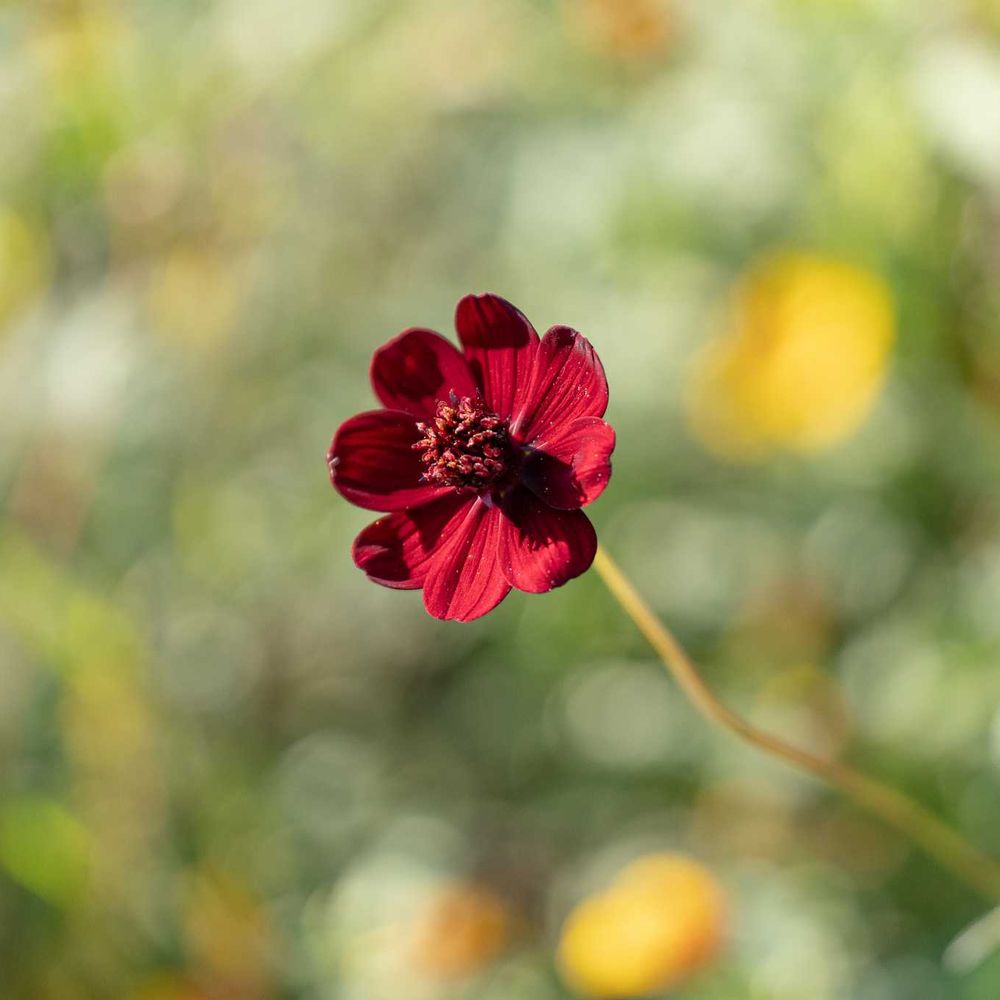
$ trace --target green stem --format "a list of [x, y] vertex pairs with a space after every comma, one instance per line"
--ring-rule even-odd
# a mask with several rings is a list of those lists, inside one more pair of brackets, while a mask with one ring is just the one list
[[919, 804], [897, 790], [842, 763], [824, 759], [790, 744], [759, 728], [734, 712], [716, 698], [679, 642], [654, 613], [619, 567], [603, 549], [599, 548], [593, 565], [614, 597], [643, 634], [688, 698], [705, 718], [761, 750], [815, 776], [838, 789], [857, 803], [903, 833], [944, 867], [989, 901], [1000, 901], [1000, 865], [977, 850], [955, 831]]

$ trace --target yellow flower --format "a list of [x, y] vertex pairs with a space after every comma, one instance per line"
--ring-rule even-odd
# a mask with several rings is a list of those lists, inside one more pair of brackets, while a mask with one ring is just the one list
[[838, 260], [808, 254], [785, 254], [768, 258], [750, 271], [735, 291], [728, 333], [705, 349], [695, 365], [687, 397], [688, 416], [694, 433], [710, 450], [728, 458], [753, 459], [781, 449], [810, 453], [830, 446], [851, 435], [866, 418], [883, 383], [894, 338], [894, 318], [890, 292], [880, 277]]
[[725, 896], [719, 884], [709, 870], [686, 856], [665, 853], [644, 856], [624, 869], [609, 888], [584, 900], [571, 912], [563, 928], [558, 951], [558, 963], [565, 981], [580, 994], [605, 1000], [646, 996], [670, 988], [711, 962], [722, 943], [725, 919]]
[[511, 917], [507, 903], [490, 888], [470, 883], [460, 883], [446, 889], [433, 898], [418, 922], [413, 945], [413, 964], [428, 978], [447, 980], [468, 976], [487, 965], [501, 953], [509, 938], [511, 929]]

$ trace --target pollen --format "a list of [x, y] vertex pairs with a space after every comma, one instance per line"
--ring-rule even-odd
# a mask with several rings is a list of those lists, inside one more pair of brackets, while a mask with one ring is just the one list
[[506, 421], [488, 410], [478, 397], [458, 397], [453, 394], [451, 399], [438, 402], [434, 419], [416, 424], [422, 438], [413, 445], [425, 467], [422, 480], [432, 485], [482, 490], [499, 478], [508, 469], [509, 439]]

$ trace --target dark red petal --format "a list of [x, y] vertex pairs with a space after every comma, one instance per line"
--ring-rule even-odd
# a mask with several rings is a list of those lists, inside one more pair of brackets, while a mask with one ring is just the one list
[[537, 350], [527, 393], [521, 400], [521, 407], [514, 416], [510, 430], [520, 440], [528, 443], [547, 435], [560, 425], [582, 416], [603, 417], [608, 401], [608, 385], [602, 365], [592, 346], [582, 335], [568, 327], [554, 326], [546, 333]]
[[611, 475], [611, 455], [615, 446], [615, 433], [612, 427], [599, 417], [580, 417], [564, 425], [557, 425], [549, 434], [537, 439], [533, 445], [534, 450], [523, 464], [521, 479], [538, 497], [551, 507], [568, 510], [579, 508], [593, 502], [603, 491]]
[[510, 587], [499, 565], [500, 530], [503, 519], [498, 509], [488, 505], [481, 499], [476, 499], [461, 519], [456, 518], [449, 530], [451, 537], [433, 560], [424, 582], [424, 603], [427, 610], [434, 617], [447, 620], [468, 621], [482, 616], [494, 608], [509, 593]]
[[539, 341], [538, 335], [526, 317], [510, 303], [495, 294], [468, 295], [457, 304], [455, 324], [467, 361], [482, 389], [485, 402], [499, 417], [509, 418], [524, 395]]
[[415, 328], [404, 331], [375, 352], [370, 369], [371, 382], [376, 396], [387, 408], [405, 411], [421, 419], [434, 415], [437, 400], [448, 399], [452, 390], [459, 397], [477, 395], [478, 387], [461, 352], [436, 332]]
[[420, 437], [413, 416], [399, 411], [381, 410], [362, 413], [348, 420], [338, 430], [328, 451], [328, 462], [332, 484], [349, 501], [366, 509], [389, 512], [425, 504], [449, 492], [449, 488], [431, 487], [420, 482], [423, 469], [418, 453], [411, 447]]
[[424, 506], [387, 515], [365, 528], [354, 541], [353, 560], [375, 583], [398, 589], [416, 589], [422, 586], [433, 557], [449, 541], [451, 522], [461, 523], [466, 509], [475, 499], [456, 492]]
[[593, 561], [597, 546], [596, 532], [586, 515], [580, 510], [553, 510], [527, 490], [517, 490], [505, 504], [502, 525], [500, 551], [501, 566], [508, 582], [522, 591], [540, 593], [556, 588], [586, 571]]

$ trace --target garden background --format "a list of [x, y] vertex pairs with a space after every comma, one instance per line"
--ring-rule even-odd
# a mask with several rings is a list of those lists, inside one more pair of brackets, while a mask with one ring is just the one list
[[371, 351], [407, 325], [451, 331], [454, 303], [468, 291], [498, 291], [541, 328], [567, 323], [591, 338], [608, 372], [618, 444], [611, 486], [590, 511], [602, 540], [736, 708], [808, 748], [848, 758], [913, 794], [989, 853], [1000, 853], [1000, 10], [986, 0], [8, 0], [0, 5], [0, 995], [5, 1000], [465, 1000], [557, 1000], [571, 995], [556, 960], [564, 918], [638, 856], [679, 851], [706, 866], [728, 899], [727, 941], [674, 995], [696, 1000], [995, 1000], [1000, 994], [999, 934], [953, 940], [989, 907], [896, 835], [825, 788], [704, 726], [592, 573], [547, 596], [514, 595], [481, 622], [459, 626], [428, 618], [418, 595], [373, 587], [352, 565], [349, 544], [368, 518], [331, 491], [324, 454], [337, 424], [373, 403], [366, 377]]

